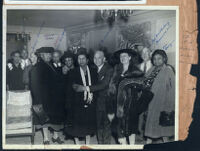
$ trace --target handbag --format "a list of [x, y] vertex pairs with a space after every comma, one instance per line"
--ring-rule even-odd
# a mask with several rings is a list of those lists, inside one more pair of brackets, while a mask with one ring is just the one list
[[164, 126], [162, 127], [170, 126], [174, 126], [175, 120], [175, 112], [173, 111], [169, 112], [163, 111], [160, 113], [159, 121], [159, 125]]
[[44, 111], [43, 106], [42, 104], [36, 104], [38, 105], [33, 105], [32, 109], [33, 109], [34, 112], [38, 118], [41, 125], [43, 125], [49, 121], [50, 120], [46, 112]]

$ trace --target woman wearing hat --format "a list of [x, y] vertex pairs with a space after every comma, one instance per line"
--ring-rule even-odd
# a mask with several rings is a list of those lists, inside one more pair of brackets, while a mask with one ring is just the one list
[[[43, 143], [46, 144], [50, 144], [48, 133], [48, 129], [50, 126], [50, 120], [49, 116], [51, 112], [50, 104], [51, 96], [51, 87], [50, 83], [52, 80], [51, 74], [52, 72], [52, 68], [50, 64], [50, 61], [52, 57], [51, 53], [55, 50], [51, 47], [43, 47], [41, 48], [36, 50], [37, 60], [37, 62], [33, 67], [30, 72], [30, 89], [32, 94], [33, 100], [33, 109], [35, 114], [34, 119], [34, 124], [36, 125], [36, 129], [42, 129], [43, 135]], [[40, 111], [38, 110], [40, 107]]]
[[[116, 109], [117, 110], [113, 112], [116, 112], [117, 130], [118, 140], [120, 144], [126, 144], [126, 137], [129, 137], [129, 141], [131, 145], [135, 143], [135, 134], [139, 131], [137, 130], [138, 124], [138, 115], [134, 113], [133, 108], [135, 101], [137, 98], [138, 93], [137, 92], [137, 88], [130, 89], [124, 90], [126, 89], [121, 89], [119, 88], [120, 82], [127, 78], [133, 79], [141, 77], [144, 75], [142, 71], [141, 72], [137, 66], [142, 60], [138, 54], [133, 50], [129, 49], [123, 49], [114, 53], [114, 56], [118, 59], [120, 63], [116, 65], [114, 69], [114, 73], [110, 83], [109, 90], [109, 95], [111, 96], [111, 100], [115, 100], [114, 101], [117, 107], [115, 107]], [[125, 104], [119, 102], [123, 102], [125, 97], [123, 97], [126, 92], [127, 93], [128, 98], [126, 102], [130, 102]], [[118, 96], [119, 92], [120, 93], [122, 97]]]
[[87, 86], [95, 85], [97, 83], [98, 79], [97, 80], [98, 76], [96, 69], [93, 68], [88, 65], [88, 56], [85, 48], [80, 48], [77, 54], [77, 58], [79, 66], [75, 68], [69, 72], [68, 82], [67, 95], [67, 100], [72, 106], [72, 126], [65, 129], [67, 134], [73, 136], [75, 139], [75, 143], [79, 145], [79, 138], [84, 137], [86, 137], [86, 144], [89, 144], [90, 139], [90, 135], [95, 134], [96, 130], [96, 94], [89, 91], [89, 90], [82, 92], [77, 92], [74, 90], [78, 89], [73, 85], [76, 84]]

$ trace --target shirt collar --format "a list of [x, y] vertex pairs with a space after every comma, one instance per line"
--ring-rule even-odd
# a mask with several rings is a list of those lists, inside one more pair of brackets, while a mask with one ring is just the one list
[[56, 67], [61, 67], [61, 62], [57, 62], [56, 64], [55, 62], [52, 64]]
[[100, 72], [100, 71], [104, 65], [104, 62], [102, 65], [98, 67], [98, 72]]

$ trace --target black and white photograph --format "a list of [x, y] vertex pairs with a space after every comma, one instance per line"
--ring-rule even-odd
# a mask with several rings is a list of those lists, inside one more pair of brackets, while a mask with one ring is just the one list
[[178, 137], [178, 41], [178, 7], [147, 6], [111, 7], [102, 6], [78, 7], [22, 6], [5, 6], [3, 11], [5, 21], [3, 25], [3, 121], [3, 144], [5, 148], [34, 148], [34, 146], [38, 148], [79, 148], [84, 145], [94, 148], [108, 148], [112, 149], [129, 148], [141, 148], [146, 144], [155, 144], [176, 141]]

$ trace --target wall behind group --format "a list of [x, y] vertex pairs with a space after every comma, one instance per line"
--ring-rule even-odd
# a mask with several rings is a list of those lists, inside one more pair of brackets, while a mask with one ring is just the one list
[[[28, 50], [30, 54], [40, 47], [53, 47], [62, 51], [64, 51], [71, 47], [79, 45], [80, 46], [85, 47], [89, 50], [90, 49], [94, 50], [98, 49], [102, 46], [106, 47], [111, 53], [119, 49], [124, 44], [127, 42], [127, 37], [131, 37], [132, 39], [132, 43], [145, 42], [142, 40], [138, 39], [140, 35], [137, 35], [137, 30], [143, 30], [144, 34], [146, 34], [150, 44], [149, 46], [152, 51], [156, 49], [164, 49], [169, 57], [169, 63], [175, 67], [176, 39], [176, 20], [175, 11], [166, 10], [154, 10], [150, 11], [144, 10], [136, 14], [132, 15], [127, 23], [117, 21], [111, 29], [107, 23], [97, 24], [93, 23], [89, 23], [86, 25], [77, 25], [63, 29], [64, 28], [47, 28], [42, 26], [40, 27], [25, 27], [25, 34], [30, 34], [31, 39], [28, 43]], [[13, 33], [22, 32], [24, 29], [22, 26], [11, 26], [7, 25], [7, 33]], [[129, 36], [123, 37], [122, 35], [122, 29], [125, 33], [130, 31]], [[136, 31], [131, 34], [131, 27]], [[128, 41], [131, 41], [129, 38]]]
[[[68, 30], [67, 37], [68, 45], [66, 46], [70, 47], [70, 41], [69, 43], [70, 36], [80, 33], [86, 36], [82, 36], [82, 40], [80, 45], [89, 49], [99, 49], [100, 46], [104, 46], [107, 47], [109, 52], [113, 52], [120, 49], [119, 43], [121, 43], [123, 39], [121, 35], [121, 30], [127, 28], [136, 27], [140, 30], [139, 26], [146, 28], [143, 33], [146, 34], [149, 39], [149, 46], [152, 51], [156, 49], [161, 49], [165, 50], [169, 58], [169, 63], [175, 67], [176, 45], [176, 12], [172, 10], [173, 11], [169, 11], [161, 10], [163, 11], [156, 10], [150, 11], [144, 10], [137, 14], [130, 17], [128, 23], [122, 23], [118, 22], [112, 27], [114, 28], [109, 28], [107, 24], [105, 23], [101, 25], [99, 24], [79, 25], [72, 28]], [[138, 43], [137, 38], [139, 35], [135, 35], [136, 38], [131, 37], [136, 40], [136, 43]], [[137, 28], [136, 30], [135, 32], [137, 32]]]
[[[28, 45], [27, 49], [29, 52], [29, 54], [31, 54], [35, 52], [38, 48], [43, 47], [52, 47], [58, 50], [64, 51], [67, 49], [66, 42], [66, 34], [65, 29], [54, 28], [38, 27], [32, 27], [28, 26], [30, 27], [26, 27], [24, 32], [30, 35], [30, 41], [28, 41]], [[12, 26], [8, 25], [7, 28], [7, 33], [20, 33], [23, 31], [23, 27], [21, 26]], [[9, 51], [8, 49], [7, 52]]]
[[115, 51], [116, 47], [116, 37], [117, 31], [115, 27], [113, 28], [109, 28], [106, 23], [101, 25], [95, 24], [89, 24], [87, 25], [79, 25], [72, 28], [68, 28], [67, 31], [67, 44], [68, 48], [71, 47], [76, 46], [78, 45], [82, 47], [86, 47], [89, 51], [89, 49], [96, 50], [103, 46], [107, 48], [109, 52], [111, 52]]

